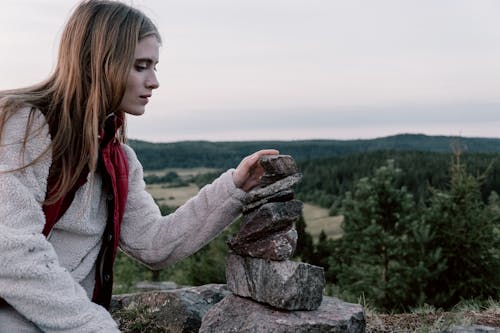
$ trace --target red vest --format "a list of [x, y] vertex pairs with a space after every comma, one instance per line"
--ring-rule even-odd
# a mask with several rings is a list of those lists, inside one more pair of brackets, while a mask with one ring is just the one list
[[[103, 189], [107, 195], [108, 211], [108, 217], [100, 251], [96, 263], [96, 278], [92, 301], [108, 308], [111, 302], [113, 279], [113, 265], [119, 243], [120, 227], [124, 214], [128, 191], [128, 159], [120, 143], [115, 136], [117, 131], [123, 124], [123, 118], [112, 114], [106, 120], [104, 129], [101, 133], [98, 167], [98, 172], [102, 175]], [[46, 217], [46, 223], [43, 230], [43, 235], [48, 236], [53, 227], [71, 204], [76, 192], [87, 180], [88, 172], [88, 167], [80, 176], [76, 184], [66, 195], [56, 202], [50, 205], [44, 205], [43, 209]], [[54, 188], [55, 179], [51, 177], [48, 184], [47, 197], [52, 194], [50, 190]]]

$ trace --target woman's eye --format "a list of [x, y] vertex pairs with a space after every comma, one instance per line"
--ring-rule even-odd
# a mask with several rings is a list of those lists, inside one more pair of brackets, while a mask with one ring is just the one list
[[136, 70], [138, 71], [142, 71], [147, 69], [147, 66], [139, 65], [135, 65]]

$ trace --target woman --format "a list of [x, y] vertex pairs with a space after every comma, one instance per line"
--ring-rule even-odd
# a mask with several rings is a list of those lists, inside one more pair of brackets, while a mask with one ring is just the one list
[[88, 0], [79, 4], [67, 23], [61, 39], [58, 62], [54, 73], [44, 82], [29, 88], [0, 92], [0, 299], [0, 332], [118, 332], [117, 326], [106, 309], [111, 297], [113, 260], [118, 246], [126, 253], [153, 268], [162, 268], [191, 254], [204, 245], [239, 215], [242, 207], [241, 200], [247, 191], [256, 185], [263, 171], [257, 160], [264, 154], [277, 154], [277, 150], [262, 150], [244, 159], [236, 169], [229, 170], [171, 215], [162, 217], [152, 198], [145, 190], [142, 168], [133, 150], [125, 144], [124, 122], [125, 114], [142, 115], [152, 93], [159, 85], [155, 72], [161, 40], [157, 28], [143, 13], [120, 2], [100, 0]]

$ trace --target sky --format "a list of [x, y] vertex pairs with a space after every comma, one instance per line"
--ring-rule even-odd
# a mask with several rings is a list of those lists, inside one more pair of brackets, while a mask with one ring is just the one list
[[[155, 91], [144, 116], [128, 118], [128, 138], [159, 142], [170, 142], [186, 140], [232, 141], [253, 140], [352, 139], [380, 137], [404, 133], [416, 133], [470, 137], [500, 137], [500, 1], [494, 0], [138, 0], [126, 2], [144, 11], [157, 25], [163, 38], [158, 69], [160, 88]], [[0, 90], [27, 86], [45, 79], [55, 67], [60, 33], [77, 0], [1, 0], [0, 5]]]

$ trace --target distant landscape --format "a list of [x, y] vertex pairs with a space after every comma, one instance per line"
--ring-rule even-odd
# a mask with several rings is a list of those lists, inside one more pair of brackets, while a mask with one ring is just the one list
[[500, 138], [468, 138], [444, 136], [431, 136], [415, 134], [402, 134], [398, 135], [366, 140], [312, 140], [290, 141], [254, 141], [232, 142], [186, 141], [170, 143], [154, 143], [136, 140], [129, 140], [129, 144], [134, 148], [145, 169], [150, 170], [171, 167], [189, 168], [196, 167], [227, 168], [236, 166], [243, 157], [257, 150], [265, 148], [276, 148], [283, 154], [290, 154], [298, 161], [344, 156], [351, 154], [379, 151], [411, 151], [445, 153], [452, 153], [454, 147], [459, 146], [466, 153], [500, 153]]

